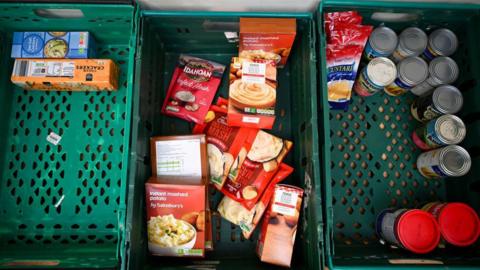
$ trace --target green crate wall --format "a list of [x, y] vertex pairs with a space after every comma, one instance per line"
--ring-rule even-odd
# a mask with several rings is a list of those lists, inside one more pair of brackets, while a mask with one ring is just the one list
[[[33, 268], [42, 267], [55, 267], [59, 268], [116, 267], [124, 259], [126, 198], [133, 73], [136, 38], [132, 6], [122, 5], [55, 4], [0, 4], [0, 198], [0, 268], [19, 267]], [[90, 31], [98, 43], [97, 57], [114, 59], [120, 67], [119, 90], [115, 92], [25, 91], [11, 84], [9, 80], [14, 61], [10, 58], [12, 31]], [[84, 14], [78, 18], [44, 17], [38, 16], [44, 9], [74, 9]], [[56, 146], [46, 141], [46, 136], [52, 131], [62, 136], [60, 143]]]
[[[301, 227], [297, 232], [297, 239], [293, 263], [294, 269], [319, 269], [321, 258], [321, 199], [320, 193], [317, 139], [316, 98], [315, 31], [312, 14], [223, 13], [219, 12], [176, 12], [142, 11], [137, 60], [132, 140], [132, 165], [130, 173], [131, 181], [127, 222], [130, 239], [128, 252], [129, 256], [128, 269], [185, 269], [198, 268], [239, 269], [276, 268], [270, 265], [261, 263], [255, 254], [255, 241], [242, 238], [240, 229], [214, 213], [212, 220], [215, 251], [207, 253], [206, 260], [197, 260], [185, 258], [176, 259], [150, 256], [147, 250], [144, 183], [151, 174], [149, 151], [149, 138], [153, 136], [190, 134], [193, 125], [179, 119], [165, 116], [160, 113], [162, 103], [180, 52], [211, 60], [228, 65], [232, 56], [238, 55], [238, 43], [228, 43], [223, 31], [238, 31], [238, 22], [240, 16], [281, 17], [297, 17], [298, 32], [287, 67], [278, 72], [279, 83], [277, 105], [278, 117], [272, 132], [285, 138], [293, 139], [294, 147], [285, 162], [295, 167], [295, 173], [285, 182], [301, 186], [307, 190], [301, 217]], [[218, 93], [223, 97], [227, 97], [228, 71], [227, 67]], [[217, 192], [211, 191], [212, 196], [211, 207], [215, 210], [221, 195]]]
[[[364, 18], [364, 23], [376, 26], [383, 22], [373, 20], [371, 16], [374, 12], [404, 13], [414, 19], [402, 22], [384, 22], [398, 33], [407, 26], [417, 26], [426, 30], [443, 26], [451, 29], [458, 35], [459, 48], [452, 58], [456, 60], [460, 69], [460, 76], [455, 84], [464, 94], [464, 107], [458, 115], [463, 118], [467, 126], [467, 136], [462, 144], [472, 155], [472, 170], [466, 176], [454, 179], [426, 180], [416, 171], [415, 164], [419, 152], [415, 147], [410, 137], [418, 122], [410, 116], [410, 105], [414, 97], [411, 93], [400, 97], [391, 97], [381, 92], [372, 97], [362, 98], [354, 94], [348, 112], [324, 109], [319, 112], [319, 122], [322, 151], [321, 155], [323, 186], [325, 196], [326, 246], [325, 252], [327, 265], [331, 269], [388, 269], [394, 267], [409, 269], [424, 268], [452, 269], [459, 268], [480, 269], [480, 253], [479, 244], [464, 249], [454, 248], [438, 249], [429, 255], [415, 255], [399, 249], [390, 249], [379, 244], [374, 228], [376, 215], [386, 207], [418, 207], [429, 201], [463, 201], [480, 211], [479, 152], [478, 140], [480, 123], [479, 113], [480, 89], [478, 84], [479, 66], [478, 40], [480, 20], [479, 5], [428, 3], [412, 3], [396, 1], [335, 1], [325, 0], [320, 7], [320, 15], [333, 11], [358, 10]], [[328, 107], [326, 79], [325, 37], [322, 27], [323, 20], [319, 15], [317, 25], [320, 38], [319, 66], [321, 73], [320, 102], [324, 108]], [[405, 259], [406, 264], [395, 264], [395, 259]], [[422, 260], [434, 260], [429, 263]], [[417, 265], [422, 262], [427, 264]]]

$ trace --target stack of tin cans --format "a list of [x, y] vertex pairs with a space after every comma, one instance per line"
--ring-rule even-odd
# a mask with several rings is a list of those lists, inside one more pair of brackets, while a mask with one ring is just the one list
[[416, 27], [409, 27], [405, 29], [398, 35], [391, 29], [384, 26], [379, 26], [371, 34], [364, 50], [363, 59], [370, 62], [360, 72], [354, 87], [357, 94], [364, 97], [372, 95], [383, 90], [391, 96], [398, 96], [410, 92], [419, 96], [426, 94], [436, 87], [452, 83], [457, 79], [459, 71], [457, 64], [449, 56], [456, 51], [458, 44], [457, 36], [451, 31], [445, 28], [438, 29], [432, 32], [427, 36], [424, 31]]

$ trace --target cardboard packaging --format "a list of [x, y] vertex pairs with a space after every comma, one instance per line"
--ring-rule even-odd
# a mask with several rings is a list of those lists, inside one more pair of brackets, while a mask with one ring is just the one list
[[150, 138], [151, 150], [151, 159], [152, 175], [164, 181], [171, 183], [181, 184], [204, 185], [208, 182], [208, 159], [206, 145], [206, 139], [204, 134], [198, 135], [167, 136], [155, 137]]
[[16, 59], [11, 78], [11, 82], [27, 90], [54, 90], [77, 91], [118, 90], [119, 67], [112, 60], [108, 59]]
[[286, 63], [292, 47], [296, 34], [296, 20], [291, 18], [240, 18], [240, 30], [239, 53], [239, 57], [255, 60], [273, 60], [277, 65], [280, 68], [284, 67]]
[[206, 210], [206, 186], [202, 185], [172, 184], [168, 184], [157, 178], [153, 177], [145, 184], [146, 192], [147, 220], [148, 244], [149, 251], [154, 255], [159, 256], [173, 256], [180, 257], [184, 256], [203, 257], [205, 252]]
[[11, 56], [13, 58], [67, 58], [71, 59], [80, 58], [95, 58], [95, 43], [92, 35], [87, 32], [14, 32], [13, 37], [13, 42]]
[[234, 57], [230, 65], [228, 109], [227, 121], [229, 126], [235, 126], [253, 128], [268, 129], [272, 129], [275, 119], [275, 108], [277, 96], [277, 72], [274, 62], [265, 60], [257, 61]]
[[280, 184], [275, 187], [273, 198], [264, 217], [259, 238], [257, 244], [257, 253], [261, 261], [286, 267], [290, 267], [299, 216], [303, 193], [303, 189], [293, 186]]

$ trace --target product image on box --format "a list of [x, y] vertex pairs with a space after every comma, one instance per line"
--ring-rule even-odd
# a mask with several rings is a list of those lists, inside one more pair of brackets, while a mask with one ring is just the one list
[[13, 41], [11, 57], [14, 58], [91, 58], [95, 57], [95, 45], [93, 37], [87, 32], [14, 32], [13, 37]]
[[78, 91], [113, 90], [118, 90], [118, 84], [119, 68], [112, 60], [108, 59], [16, 59], [11, 77], [11, 81], [15, 84], [27, 90], [55, 90]]

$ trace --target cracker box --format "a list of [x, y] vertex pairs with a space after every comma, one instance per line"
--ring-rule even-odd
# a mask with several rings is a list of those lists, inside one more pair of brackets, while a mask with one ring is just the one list
[[95, 43], [92, 35], [87, 32], [14, 32], [13, 37], [13, 42], [11, 56], [13, 58], [68, 58], [72, 59], [79, 58], [95, 58]]
[[147, 225], [148, 239], [148, 249], [152, 255], [180, 257], [186, 256], [197, 257], [203, 257], [205, 253], [206, 209], [206, 185], [200, 185], [170, 184], [153, 176], [145, 185], [146, 192]]
[[27, 90], [55, 90], [78, 91], [118, 90], [119, 67], [112, 60], [108, 59], [16, 59], [11, 78], [11, 82]]
[[296, 20], [292, 18], [240, 18], [239, 56], [242, 58], [247, 58], [253, 60], [273, 60], [279, 68], [282, 68], [286, 63], [291, 50], [296, 34]]
[[263, 220], [260, 235], [257, 244], [257, 253], [261, 261], [286, 267], [290, 267], [297, 228], [303, 193], [303, 189], [293, 186], [280, 184], [275, 187], [274, 195]]

